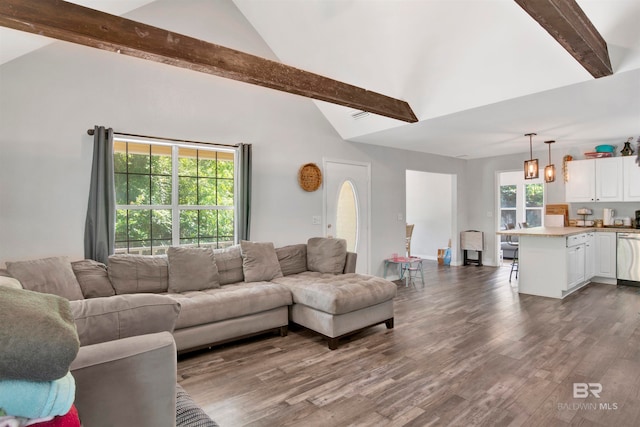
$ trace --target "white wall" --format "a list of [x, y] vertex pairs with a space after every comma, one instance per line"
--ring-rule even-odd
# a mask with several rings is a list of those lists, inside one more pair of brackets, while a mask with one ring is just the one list
[[[0, 66], [0, 265], [7, 261], [58, 255], [79, 259], [83, 257], [83, 239], [93, 138], [85, 133], [96, 124], [108, 126], [123, 132], [225, 143], [252, 142], [254, 155], [251, 239], [273, 241], [276, 246], [302, 242], [323, 232], [320, 225], [312, 225], [312, 215], [322, 215], [322, 191], [308, 193], [299, 188], [296, 177], [299, 166], [310, 161], [321, 165], [323, 156], [372, 163], [371, 257], [373, 274], [382, 275], [383, 258], [394, 252], [402, 253], [404, 249], [405, 220], [398, 221], [398, 213], [405, 217], [405, 169], [455, 174], [465, 183], [465, 161], [456, 159], [348, 142], [341, 139], [309, 99], [195, 72], [63, 42], [56, 43]], [[165, 0], [152, 3], [126, 16], [155, 25], [182, 32], [265, 57], [275, 57], [230, 1], [181, 3]], [[459, 204], [458, 228], [466, 229], [466, 190], [458, 183]]]
[[412, 255], [433, 260], [437, 259], [438, 248], [447, 248], [449, 239], [454, 240], [456, 236], [452, 236], [452, 223], [453, 219], [452, 204], [452, 176], [448, 174], [433, 173], [407, 170], [406, 175], [406, 215], [407, 223], [415, 225], [413, 232], [411, 248]]

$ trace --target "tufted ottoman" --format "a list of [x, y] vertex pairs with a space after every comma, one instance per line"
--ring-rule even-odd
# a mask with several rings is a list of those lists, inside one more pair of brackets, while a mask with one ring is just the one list
[[337, 275], [307, 271], [271, 280], [289, 287], [293, 298], [293, 304], [290, 308], [290, 321], [324, 335], [328, 340], [328, 345], [331, 350], [336, 349], [340, 338], [368, 327], [385, 322], [387, 329], [393, 328], [393, 301], [398, 287], [390, 281], [374, 276], [352, 273]]

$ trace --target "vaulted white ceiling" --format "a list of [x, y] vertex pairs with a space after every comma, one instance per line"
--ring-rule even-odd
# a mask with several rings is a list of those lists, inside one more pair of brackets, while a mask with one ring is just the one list
[[538, 132], [539, 149], [544, 149], [543, 140], [554, 139], [560, 144], [572, 145], [610, 143], [618, 144], [640, 133], [640, 1], [578, 0], [579, 4], [607, 42], [615, 75], [596, 80], [559, 44], [513, 0], [356, 0], [348, 1], [306, 0], [233, 0], [282, 62], [405, 100], [412, 106], [421, 122], [409, 124], [373, 115], [354, 120], [348, 108], [317, 102], [318, 106], [344, 139], [452, 156], [481, 157], [529, 151], [526, 132]]
[[[343, 139], [450, 156], [472, 158], [528, 152], [528, 140], [523, 133], [538, 132], [536, 150], [545, 150], [542, 140], [553, 139], [566, 146], [608, 143], [619, 145], [629, 137], [640, 135], [640, 0], [578, 0], [579, 4], [608, 44], [614, 75], [595, 80], [536, 22], [512, 0], [232, 0], [282, 63], [407, 101], [421, 122], [410, 124], [370, 114], [358, 119], [352, 117], [355, 110], [319, 101], [313, 101]], [[0, 28], [0, 64], [52, 41], [43, 37]], [[118, 15], [152, 2], [148, 0], [74, 0], [73, 2]], [[190, 2], [201, 4], [203, 0], [181, 0], [186, 8]]]

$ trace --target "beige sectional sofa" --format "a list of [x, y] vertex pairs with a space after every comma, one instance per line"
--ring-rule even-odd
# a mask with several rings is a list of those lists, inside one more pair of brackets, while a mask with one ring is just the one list
[[[311, 238], [307, 243], [276, 248], [270, 243], [245, 242], [225, 249], [170, 248], [166, 255], [153, 256], [133, 255], [111, 255], [108, 267], [89, 259], [70, 263], [64, 257], [7, 264], [8, 273], [18, 278], [27, 289], [57, 294], [71, 300], [76, 321], [84, 324], [85, 342], [93, 342], [90, 334], [95, 333], [104, 342], [106, 333], [112, 339], [162, 331], [172, 332], [178, 352], [190, 351], [257, 334], [274, 331], [285, 337], [290, 320], [325, 336], [331, 349], [335, 349], [339, 338], [364, 328], [384, 322], [388, 328], [393, 328], [393, 301], [397, 285], [380, 278], [355, 273], [356, 254], [347, 252], [344, 239]], [[175, 325], [162, 325], [160, 306], [180, 307]]]

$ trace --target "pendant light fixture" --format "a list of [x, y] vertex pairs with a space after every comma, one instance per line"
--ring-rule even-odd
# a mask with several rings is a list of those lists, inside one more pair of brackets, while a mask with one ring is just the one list
[[545, 144], [547, 144], [549, 148], [549, 163], [545, 168], [544, 170], [545, 182], [549, 183], [555, 181], [556, 174], [555, 170], [555, 166], [551, 163], [551, 144], [555, 143], [554, 139], [549, 141], [545, 141]]
[[524, 136], [529, 136], [530, 142], [530, 160], [526, 160], [524, 163], [524, 179], [537, 179], [539, 176], [538, 159], [532, 159], [532, 136], [538, 135], [535, 133], [528, 133]]

